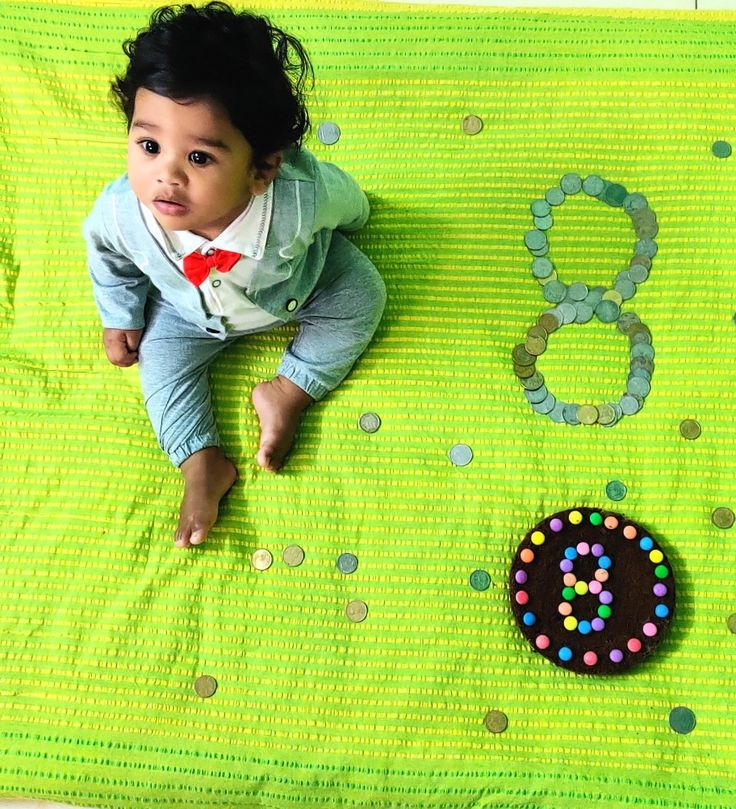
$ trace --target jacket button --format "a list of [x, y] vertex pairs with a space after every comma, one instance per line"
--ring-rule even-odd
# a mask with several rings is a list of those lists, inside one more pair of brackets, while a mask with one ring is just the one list
[[289, 299], [286, 304], [286, 311], [291, 312], [295, 311], [298, 306], [298, 301], [295, 299]]
[[214, 255], [215, 251], [213, 248], [211, 248], [207, 250], [205, 254], [206, 256], [210, 257]]

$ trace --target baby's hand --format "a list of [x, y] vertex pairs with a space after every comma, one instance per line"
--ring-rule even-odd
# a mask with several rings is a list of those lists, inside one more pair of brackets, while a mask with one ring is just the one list
[[116, 366], [128, 367], [138, 362], [138, 349], [143, 329], [122, 329], [104, 328], [103, 333], [103, 343], [109, 361]]

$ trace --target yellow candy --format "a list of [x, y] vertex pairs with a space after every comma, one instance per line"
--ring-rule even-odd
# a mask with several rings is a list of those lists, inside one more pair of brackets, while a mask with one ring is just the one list
[[587, 594], [588, 590], [588, 584], [583, 581], [578, 581], [574, 587], [575, 592], [579, 595], [583, 595]]
[[571, 524], [576, 525], [580, 524], [582, 522], [583, 518], [582, 514], [578, 511], [575, 510], [570, 512], [569, 516], [569, 520]]
[[649, 554], [649, 558], [653, 563], [657, 564], [663, 561], [664, 557], [663, 553], [659, 550], [654, 550]]
[[566, 629], [570, 631], [574, 631], [578, 626], [578, 622], [576, 618], [572, 616], [568, 616], [564, 621], [563, 624]]
[[545, 541], [545, 535], [540, 531], [534, 531], [531, 536], [531, 542], [535, 545], [542, 545]]

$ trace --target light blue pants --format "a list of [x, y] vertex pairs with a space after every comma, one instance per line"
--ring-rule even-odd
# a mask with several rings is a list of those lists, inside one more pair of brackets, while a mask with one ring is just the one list
[[[294, 313], [293, 319], [299, 323], [299, 331], [286, 349], [276, 373], [288, 378], [318, 401], [340, 384], [369, 343], [381, 319], [386, 299], [385, 286], [377, 270], [367, 257], [346, 238], [335, 231], [318, 284], [303, 306]], [[171, 305], [157, 297], [151, 297], [147, 306], [147, 323], [139, 348], [140, 375], [146, 408], [161, 447], [177, 467], [192, 454], [206, 447], [221, 445], [212, 406], [208, 369], [220, 352], [236, 340], [252, 332], [234, 332], [224, 340], [213, 338], [181, 317]]]

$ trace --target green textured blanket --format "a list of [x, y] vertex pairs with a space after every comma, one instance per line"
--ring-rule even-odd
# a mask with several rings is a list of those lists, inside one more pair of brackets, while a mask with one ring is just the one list
[[[330, 147], [311, 137], [310, 149], [350, 170], [370, 196], [373, 218], [355, 240], [380, 268], [389, 289], [387, 312], [374, 343], [339, 390], [308, 413], [286, 470], [271, 476], [256, 465], [257, 421], [248, 397], [253, 384], [271, 375], [292, 332], [288, 327], [238, 344], [214, 367], [213, 384], [221, 434], [242, 474], [205, 549], [184, 553], [170, 541], [182, 484], [155, 442], [143, 409], [136, 369], [118, 370], [105, 360], [86, 267], [80, 224], [103, 185], [125, 169], [125, 128], [107, 99], [107, 81], [122, 64], [121, 40], [145, 25], [153, 4], [49, 2], [0, 4], [0, 407], [0, 488], [4, 512], [0, 534], [0, 792], [102, 807], [550, 807], [731, 807], [736, 804], [734, 696], [736, 531], [713, 526], [712, 510], [735, 505], [736, 325], [736, 157], [716, 158], [712, 144], [736, 139], [736, 16], [679, 13], [536, 11], [382, 6], [348, 2], [278, 2], [254, 7], [303, 40], [316, 66], [312, 120], [338, 123], [342, 137]], [[622, 306], [652, 329], [656, 369], [643, 409], [610, 427], [561, 424], [532, 411], [514, 374], [511, 353], [547, 304], [523, 239], [534, 226], [529, 206], [568, 173], [596, 175], [646, 197], [660, 224], [650, 276]], [[679, 606], [669, 636], [652, 658], [623, 677], [580, 676], [555, 666], [531, 649], [514, 623], [509, 604], [508, 567], [524, 534], [546, 515], [575, 505], [619, 511], [647, 526], [666, 550], [677, 577]], [[624, 210], [580, 192], [554, 208], [549, 255], [562, 282], [611, 287], [627, 264], [637, 237]], [[537, 365], [560, 400], [593, 404], [618, 401], [627, 384], [628, 342], [616, 327], [594, 319], [555, 331]], [[692, 733], [675, 732], [668, 721], [675, 707], [687, 707], [697, 719]], [[472, 463], [456, 467], [447, 454], [459, 442], [472, 447]], [[491, 733], [483, 723], [490, 710], [508, 717], [505, 733]], [[290, 568], [281, 554], [292, 543], [305, 549], [304, 564]], [[192, 686], [204, 674], [218, 681], [214, 696], [201, 698]], [[368, 604], [367, 619], [353, 623], [344, 612], [353, 599]], [[382, 427], [371, 435], [357, 426], [362, 413], [377, 412]], [[343, 551], [357, 555], [359, 568], [348, 576], [335, 567]], [[250, 565], [255, 550], [269, 549], [275, 562], [263, 572]], [[678, 428], [689, 417], [701, 423], [702, 436], [685, 441]], [[474, 570], [487, 570], [493, 584], [480, 592], [468, 583]], [[605, 495], [608, 481], [622, 480], [628, 495], [615, 503]], [[462, 129], [469, 114], [484, 122], [477, 135]]]

